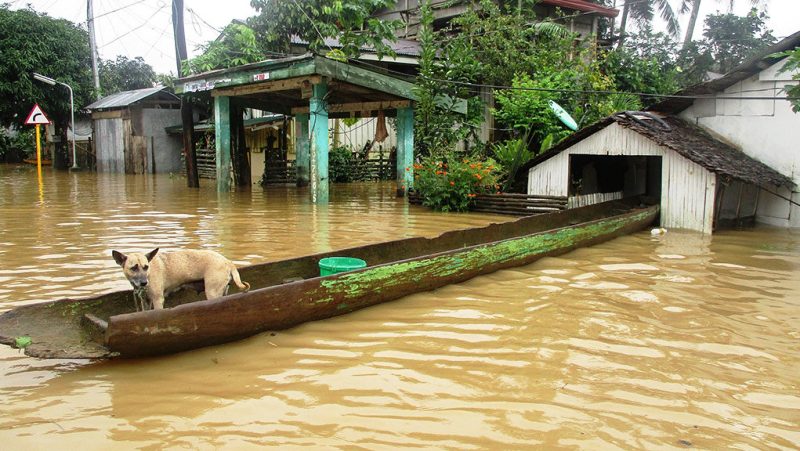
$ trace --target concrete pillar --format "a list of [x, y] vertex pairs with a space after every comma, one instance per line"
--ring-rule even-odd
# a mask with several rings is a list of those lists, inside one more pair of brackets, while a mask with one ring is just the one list
[[328, 159], [329, 155], [328, 116], [327, 106], [324, 99], [327, 93], [327, 83], [324, 81], [313, 86], [312, 96], [310, 100], [310, 173], [310, 179], [312, 203], [327, 204], [329, 199]]
[[214, 98], [215, 132], [216, 156], [216, 170], [217, 192], [229, 192], [231, 188], [231, 117], [230, 98], [226, 96], [219, 96]]
[[413, 188], [414, 174], [414, 120], [412, 107], [407, 107], [397, 109], [397, 118], [396, 122], [397, 128], [397, 197], [403, 197], [408, 189]]
[[309, 166], [310, 162], [309, 121], [309, 113], [300, 113], [295, 116], [296, 130], [295, 148], [296, 156], [296, 161], [295, 163], [297, 175], [296, 180], [298, 186], [308, 186], [310, 178], [310, 170]]

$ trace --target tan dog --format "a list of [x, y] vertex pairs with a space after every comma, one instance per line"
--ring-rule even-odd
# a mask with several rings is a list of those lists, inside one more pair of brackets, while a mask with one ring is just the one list
[[205, 289], [206, 299], [213, 299], [226, 295], [231, 279], [241, 289], [248, 292], [250, 285], [246, 282], [242, 282], [236, 266], [219, 253], [207, 250], [178, 250], [160, 253], [157, 248], [147, 254], [133, 253], [126, 255], [114, 250], [112, 255], [117, 264], [121, 266], [126, 277], [134, 288], [134, 295], [140, 290], [146, 290], [147, 298], [154, 309], [163, 309], [165, 296], [192, 281], [203, 280]]

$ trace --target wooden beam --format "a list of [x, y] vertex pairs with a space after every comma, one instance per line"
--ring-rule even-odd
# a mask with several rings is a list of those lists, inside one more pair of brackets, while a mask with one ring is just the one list
[[[392, 109], [407, 108], [411, 106], [411, 100], [395, 100], [393, 101], [363, 102], [359, 103], [336, 104], [328, 105], [328, 112], [331, 113], [355, 112], [370, 111], [374, 111], [388, 109]], [[291, 112], [293, 115], [300, 114], [305, 114], [309, 113], [309, 107], [298, 107], [292, 108]]]
[[301, 91], [305, 88], [310, 90], [311, 85], [319, 83], [322, 77], [318, 75], [301, 77], [279, 80], [258, 82], [256, 83], [228, 88], [214, 89], [211, 94], [213, 97], [222, 96], [236, 96], [249, 95], [267, 92], [284, 91], [289, 90], [300, 89]]

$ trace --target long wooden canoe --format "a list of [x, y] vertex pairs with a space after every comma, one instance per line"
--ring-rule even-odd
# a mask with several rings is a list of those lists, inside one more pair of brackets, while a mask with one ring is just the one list
[[[181, 290], [167, 300], [167, 309], [135, 312], [132, 290], [114, 292], [84, 299], [66, 299], [21, 306], [0, 315], [0, 343], [14, 346], [21, 343], [27, 355], [42, 358], [100, 358], [148, 356], [171, 353], [232, 341], [266, 331], [285, 329], [309, 321], [324, 319], [419, 292], [431, 290], [505, 268], [527, 264], [545, 256], [562, 254], [576, 248], [595, 244], [648, 227], [658, 215], [658, 206], [642, 206], [637, 199], [626, 199], [554, 213], [523, 217], [510, 222], [447, 232], [435, 238], [409, 238], [239, 268], [242, 278], [251, 284], [252, 290], [208, 301], [192, 290]], [[366, 268], [319, 278], [318, 261], [323, 258], [336, 255], [360, 258], [369, 263]]]

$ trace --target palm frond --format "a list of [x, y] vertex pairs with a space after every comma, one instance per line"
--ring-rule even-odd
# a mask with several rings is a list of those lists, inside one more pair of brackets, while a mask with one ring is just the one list
[[560, 24], [553, 22], [545, 22], [541, 22], [535, 23], [531, 26], [537, 36], [549, 38], [564, 38], [570, 35], [570, 31], [566, 27]]

